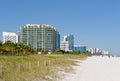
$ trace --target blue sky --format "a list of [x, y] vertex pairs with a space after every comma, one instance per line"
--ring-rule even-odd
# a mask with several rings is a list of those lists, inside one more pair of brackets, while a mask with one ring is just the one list
[[61, 35], [62, 36], [68, 34], [73, 34], [75, 39], [75, 44], [85, 45], [89, 48], [93, 47], [97, 47], [103, 50], [107, 50], [111, 53], [116, 55], [120, 55], [120, 42], [119, 44], [120, 39], [119, 34], [120, 36], [120, 1], [118, 0], [0, 0], [0, 39], [2, 39], [2, 32], [5, 31], [12, 32], [16, 32], [20, 30], [20, 26], [22, 25], [31, 24], [50, 24], [56, 27], [59, 31]]

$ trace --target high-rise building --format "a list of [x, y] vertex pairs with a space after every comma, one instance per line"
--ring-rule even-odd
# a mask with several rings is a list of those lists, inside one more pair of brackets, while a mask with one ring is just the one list
[[18, 35], [16, 33], [10, 32], [3, 32], [3, 43], [7, 42], [5, 41], [10, 41], [16, 43], [18, 43]]
[[74, 36], [69, 34], [65, 36], [63, 36], [60, 47], [62, 51], [63, 50], [66, 51], [70, 51], [74, 50]]
[[53, 51], [59, 47], [59, 40], [58, 38], [59, 34], [56, 28], [50, 25], [46, 25], [44, 24], [40, 25], [36, 24], [27, 24], [26, 26], [22, 26], [20, 32], [20, 42], [23, 42], [24, 44], [32, 46], [32, 47], [38, 51], [41, 50], [48, 50]]

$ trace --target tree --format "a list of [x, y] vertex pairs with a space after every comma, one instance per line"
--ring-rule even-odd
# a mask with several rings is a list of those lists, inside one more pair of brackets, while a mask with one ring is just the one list
[[2, 41], [0, 41], [0, 53], [2, 53], [3, 49], [2, 50], [2, 45], [3, 45]]
[[13, 53], [15, 49], [15, 43], [11, 42], [12, 41], [8, 41], [4, 43], [2, 47], [3, 47], [4, 53]]
[[2, 42], [1, 40], [0, 42], [0, 47], [1, 47], [3, 43]]
[[17, 45], [16, 43], [16, 47], [17, 53], [21, 53], [25, 54], [28, 53], [26, 54], [30, 53], [33, 53], [34, 51], [35, 50], [31, 47], [22, 43], [18, 43]]
[[6, 55], [10, 54], [8, 55], [12, 54], [16, 55], [17, 53], [17, 55], [20, 54], [30, 54], [34, 53], [34, 49], [31, 47], [22, 43], [14, 43], [10, 41], [8, 41], [4, 43], [3, 44], [0, 40], [0, 53], [3, 54], [8, 54]]

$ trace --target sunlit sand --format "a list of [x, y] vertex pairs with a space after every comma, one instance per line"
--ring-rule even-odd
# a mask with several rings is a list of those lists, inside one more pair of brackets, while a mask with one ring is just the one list
[[67, 73], [65, 77], [60, 81], [120, 81], [120, 58], [118, 57], [110, 57], [110, 58], [106, 56], [102, 57], [103, 56], [91, 56], [93, 57], [89, 57], [85, 60], [78, 64], [78, 66], [76, 66], [72, 67], [76, 70], [75, 71], [74, 73]]

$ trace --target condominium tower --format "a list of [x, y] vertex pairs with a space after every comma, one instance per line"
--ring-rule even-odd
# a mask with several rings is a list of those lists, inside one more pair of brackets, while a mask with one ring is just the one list
[[40, 25], [36, 24], [27, 24], [26, 26], [22, 26], [20, 30], [20, 42], [23, 42], [24, 44], [32, 46], [32, 47], [38, 51], [41, 50], [49, 50], [53, 51], [59, 47], [59, 42], [60, 44], [59, 39], [59, 34], [56, 28], [50, 25], [46, 25], [44, 24]]
[[16, 33], [10, 32], [3, 32], [3, 43], [7, 42], [5, 41], [10, 41], [16, 43], [18, 43], [18, 35]]

